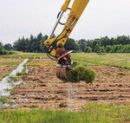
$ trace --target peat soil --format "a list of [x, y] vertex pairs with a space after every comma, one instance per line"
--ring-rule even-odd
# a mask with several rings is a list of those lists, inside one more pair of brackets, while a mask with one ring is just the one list
[[14, 64], [19, 63], [23, 60], [22, 59], [10, 58], [0, 58], [0, 80], [11, 72], [17, 65]]
[[[33, 64], [29, 66], [29, 74], [22, 77], [23, 81], [24, 82], [17, 86], [10, 97], [10, 104], [15, 106], [19, 108], [19, 107], [26, 108], [33, 108], [54, 109], [66, 109], [70, 111], [74, 111], [81, 110], [85, 104], [90, 102], [105, 103], [122, 103], [129, 104], [130, 102], [130, 70], [119, 68], [107, 66], [91, 66], [96, 72], [96, 78], [93, 83], [94, 84], [86, 84], [86, 83], [82, 81], [79, 83], [64, 82], [55, 77], [55, 70], [56, 70], [54, 65], [52, 65], [52, 61], [48, 59], [34, 59], [29, 62], [32, 62]], [[34, 64], [37, 63], [39, 64]]]

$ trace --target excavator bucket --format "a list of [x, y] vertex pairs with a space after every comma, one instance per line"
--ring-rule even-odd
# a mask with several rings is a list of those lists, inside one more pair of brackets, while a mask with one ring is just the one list
[[80, 80], [79, 81], [79, 76], [77, 71], [71, 67], [60, 67], [60, 66], [56, 68], [56, 74], [57, 78], [59, 78], [61, 80], [68, 82], [68, 81], [71, 82], [79, 82]]
[[68, 81], [68, 73], [73, 70], [72, 69], [71, 67], [61, 66], [57, 66], [56, 69], [56, 74], [57, 78], [62, 79], [60, 80]]
[[62, 80], [67, 80], [67, 76], [66, 71], [67, 68], [66, 67], [56, 66], [56, 74], [57, 78], [61, 79]]

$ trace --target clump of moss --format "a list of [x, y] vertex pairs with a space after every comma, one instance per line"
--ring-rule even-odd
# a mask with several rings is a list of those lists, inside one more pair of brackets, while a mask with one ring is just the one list
[[72, 69], [69, 69], [66, 71], [67, 81], [74, 82], [78, 82], [79, 80], [79, 76], [77, 71]]
[[92, 83], [95, 78], [95, 74], [96, 75], [94, 71], [91, 69], [87, 67], [82, 65], [83, 64], [81, 64], [77, 65], [74, 69], [78, 72], [79, 78], [80, 80], [84, 80], [88, 83]]
[[73, 62], [73, 67], [75, 67], [80, 64], [77, 62]]
[[74, 82], [78, 82], [82, 80], [87, 82], [85, 83], [92, 83], [94, 80], [96, 75], [94, 71], [91, 69], [81, 64], [79, 64], [75, 62], [73, 66], [73, 69], [69, 70], [66, 71], [67, 79], [67, 81]]
[[80, 64], [74, 67], [75, 72], [76, 70], [77, 72], [81, 81], [82, 79], [83, 81], [84, 77], [85, 67], [82, 65]]

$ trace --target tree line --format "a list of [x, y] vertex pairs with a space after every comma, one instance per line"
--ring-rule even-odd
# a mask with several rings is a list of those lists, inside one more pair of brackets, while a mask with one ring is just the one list
[[81, 51], [86, 52], [94, 52], [101, 53], [99, 52], [112, 53], [130, 53], [130, 37], [128, 36], [126, 36], [122, 35], [124, 36], [119, 36], [115, 38], [111, 38], [107, 37], [108, 36], [102, 38], [91, 40], [85, 40], [83, 39], [79, 41], [80, 45], [79, 44]]
[[13, 48], [11, 44], [9, 43], [8, 43], [4, 45], [3, 46], [2, 42], [0, 42], [0, 55], [11, 54], [12, 52], [10, 51], [14, 49]]
[[[23, 38], [25, 37], [20, 38], [16, 41], [14, 42], [13, 46], [14, 50], [26, 52], [45, 52], [45, 50], [44, 41], [48, 39], [48, 36], [46, 35], [44, 35], [41, 33], [39, 34], [35, 37], [32, 35], [28, 38]], [[77, 43], [76, 43], [74, 39], [70, 39], [70, 37], [65, 45], [65, 49], [68, 50], [73, 50], [78, 51], [78, 47], [79, 47]]]
[[[78, 40], [78, 41], [71, 38], [70, 37], [65, 45], [65, 49], [68, 50], [74, 50], [76, 52], [85, 52], [92, 53], [90, 52], [103, 53], [130, 53], [130, 37], [128, 36], [126, 36], [122, 35], [124, 36], [119, 36], [115, 38], [104, 37], [92, 40], [88, 40], [84, 39]], [[18, 40], [13, 43], [13, 45], [9, 44], [2, 45], [4, 44], [0, 43], [0, 52], [5, 52], [7, 50], [13, 50], [25, 52], [45, 52], [44, 41], [49, 38], [48, 37], [47, 35], [42, 35], [44, 34], [40, 33], [36, 36], [30, 35], [30, 37], [28, 38], [23, 37], [18, 39]]]

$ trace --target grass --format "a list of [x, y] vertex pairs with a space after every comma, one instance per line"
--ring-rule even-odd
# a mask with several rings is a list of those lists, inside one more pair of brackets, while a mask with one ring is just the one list
[[[130, 69], [130, 54], [125, 54], [121, 53], [100, 55], [93, 53], [73, 53], [72, 56], [73, 61], [76, 61], [86, 66], [87, 65], [100, 65], [111, 66], [125, 68]], [[1, 56], [0, 57], [1, 58], [20, 58], [24, 59], [27, 58], [31, 59], [36, 58], [40, 59], [43, 58], [49, 58], [45, 55], [47, 54], [39, 53], [27, 53], [17, 52], [11, 55]], [[56, 62], [50, 60], [48, 63], [48, 61], [44, 62], [39, 60], [37, 60], [37, 62], [33, 60], [30, 60], [28, 64], [30, 66], [42, 66], [46, 67], [51, 66], [55, 66]], [[14, 67], [18, 65], [19, 63], [16, 61], [11, 61], [13, 62], [7, 61], [5, 62], [0, 62], [0, 66], [8, 65], [9, 66], [14, 66]], [[3, 77], [3, 74], [2, 77], [0, 74], [0, 81]]]
[[8, 65], [9, 66], [15, 66], [19, 65], [19, 62], [0, 62], [0, 66]]
[[6, 102], [7, 104], [9, 100], [8, 97], [1, 96], [0, 99], [0, 103], [5, 104]]
[[[130, 119], [130, 105], [116, 104], [101, 104], [91, 103], [87, 104], [83, 112], [77, 112], [57, 111], [47, 111], [40, 109], [32, 109], [26, 110], [26, 109], [6, 110], [0, 110], [0, 123], [127, 123]], [[90, 54], [82, 53], [74, 53], [76, 54], [72, 54], [72, 59], [81, 63], [85, 65], [100, 65], [115, 66], [119, 67], [128, 68], [130, 69], [130, 54], [113, 54], [99, 55], [91, 53]], [[31, 58], [29, 59], [36, 58], [47, 58], [46, 54], [40, 53], [16, 53], [16, 54], [4, 56], [0, 56], [0, 58]], [[39, 65], [37, 66], [44, 65], [46, 66], [51, 65], [55, 65], [55, 62], [49, 63], [38, 62], [30, 61], [28, 65]], [[4, 103], [6, 102], [6, 98], [1, 97], [3, 98], [0, 98], [0, 101]], [[8, 63], [8, 64], [12, 65], [17, 63]], [[22, 73], [19, 73], [20, 77]], [[4, 64], [6, 63], [2, 63], [0, 64]]]
[[86, 53], [75, 53], [77, 54], [72, 54], [72, 59], [75, 61], [77, 61], [83, 64], [90, 64], [94, 65], [92, 64], [101, 65], [113, 66], [117, 67], [128, 68], [130, 69], [130, 54], [124, 54], [126, 53], [122, 54], [124, 53], [120, 54], [122, 53], [113, 54], [115, 53], [111, 54], [100, 55], [93, 53], [88, 54]]
[[[9, 75], [10, 72], [17, 67], [20, 63], [21, 62], [23, 61], [22, 58], [19, 57], [19, 53], [17, 53], [17, 56], [16, 53], [15, 54], [9, 55], [0, 55], [0, 73], [1, 71], [0, 76], [0, 80], [2, 80], [2, 78], [3, 78], [8, 75]], [[13, 57], [14, 55], [16, 56], [18, 57]]]
[[39, 62], [33, 61], [30, 60], [28, 64], [30, 66], [42, 66], [46, 67], [51, 66], [55, 66], [56, 64], [57, 63], [53, 61], [49, 62], [37, 61]]
[[[99, 55], [95, 53], [73, 53], [72, 55], [72, 59], [75, 61], [79, 61], [80, 63], [82, 62], [84, 64], [91, 64], [102, 65], [115, 66], [119, 67], [130, 68], [130, 53], [111, 53], [103, 55]], [[4, 55], [0, 56], [0, 58], [30, 58], [28, 59], [37, 58], [49, 58], [45, 55], [47, 54], [41, 53], [27, 53], [17, 52], [11, 55]]]
[[13, 71], [14, 67], [15, 66], [11, 66], [9, 67], [8, 65], [8, 69], [10, 70], [2, 70], [1, 69], [7, 69], [6, 65], [0, 65], [0, 68], [1, 71], [0, 76], [0, 82], [5, 76], [6, 78], [7, 74], [8, 76], [12, 69]]
[[[112, 53], [103, 55], [99, 55], [94, 53], [73, 53], [72, 55], [72, 59], [75, 61], [77, 61], [81, 63], [81, 62], [86, 65], [86, 64], [103, 65], [113, 66], [126, 68], [130, 68], [130, 54], [128, 53]], [[37, 58], [49, 58], [45, 55], [47, 54], [41, 53], [27, 53], [17, 52], [11, 55], [4, 55], [0, 56], [0, 58], [30, 58], [28, 59]], [[11, 63], [14, 64], [16, 63]]]
[[76, 112], [58, 111], [46, 111], [39, 109], [33, 109], [25, 110], [27, 109], [9, 110], [0, 110], [0, 123], [126, 123], [124, 122], [130, 121], [130, 106], [118, 104], [118, 105], [103, 104], [89, 103], [91, 104], [87, 104], [85, 110], [81, 112]]
[[25, 58], [23, 59], [27, 58], [31, 59], [32, 58], [47, 58], [46, 54], [42, 53], [25, 53], [21, 52], [17, 52], [11, 55], [1, 55], [0, 58]]

